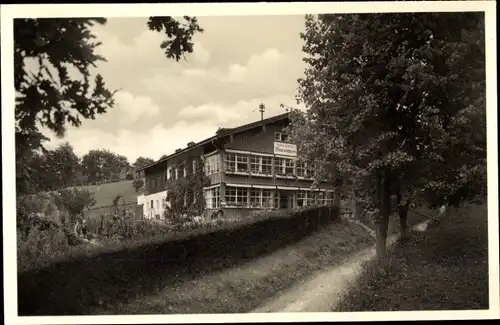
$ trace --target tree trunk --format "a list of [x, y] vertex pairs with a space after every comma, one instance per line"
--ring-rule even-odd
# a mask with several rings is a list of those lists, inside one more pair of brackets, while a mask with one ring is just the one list
[[406, 203], [406, 204], [398, 206], [398, 210], [400, 221], [400, 235], [402, 240], [404, 240], [408, 239], [409, 235], [408, 223], [407, 218], [409, 206], [409, 203]]
[[409, 200], [405, 201], [407, 202], [402, 202], [402, 197], [399, 187], [398, 189], [397, 195], [398, 207], [398, 212], [400, 220], [400, 236], [402, 241], [404, 241], [409, 237], [408, 224], [407, 218], [409, 207]]
[[379, 210], [379, 216], [377, 217], [376, 228], [376, 248], [377, 258], [380, 264], [386, 264], [388, 255], [387, 250], [386, 242], [387, 238], [388, 228], [390, 213], [390, 176], [388, 170], [384, 170], [378, 175], [377, 186], [377, 195]]

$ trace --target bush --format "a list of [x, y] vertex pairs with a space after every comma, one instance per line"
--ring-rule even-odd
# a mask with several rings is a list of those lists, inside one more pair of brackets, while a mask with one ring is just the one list
[[18, 271], [21, 271], [34, 268], [49, 266], [55, 258], [65, 255], [70, 251], [71, 247], [68, 242], [68, 239], [66, 233], [60, 229], [52, 229], [40, 230], [40, 228], [36, 227], [29, 232], [27, 236], [18, 231], [17, 236], [17, 243]]

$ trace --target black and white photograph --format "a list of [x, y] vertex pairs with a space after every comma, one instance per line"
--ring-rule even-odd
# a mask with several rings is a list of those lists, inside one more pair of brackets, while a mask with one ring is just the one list
[[2, 5], [2, 154], [5, 324], [81, 324], [147, 322], [242, 322], [372, 320], [499, 319], [498, 186], [496, 56], [496, 7], [494, 1], [283, 3], [156, 4]]

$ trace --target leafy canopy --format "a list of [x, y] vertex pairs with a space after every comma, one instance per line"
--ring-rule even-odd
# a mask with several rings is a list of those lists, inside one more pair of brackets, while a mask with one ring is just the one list
[[[15, 109], [16, 165], [16, 178], [19, 192], [23, 192], [33, 190], [33, 180], [35, 176], [30, 171], [25, 162], [36, 159], [34, 151], [44, 151], [43, 142], [49, 140], [42, 132], [42, 128], [46, 128], [61, 138], [68, 126], [79, 127], [84, 119], [95, 119], [97, 115], [103, 114], [114, 105], [113, 95], [115, 91], [109, 90], [100, 74], [93, 75], [91, 69], [106, 59], [95, 52], [100, 43], [92, 32], [92, 27], [96, 24], [105, 24], [106, 18], [37, 18], [35, 19], [14, 19], [14, 64], [16, 99]], [[183, 54], [193, 52], [193, 34], [203, 31], [194, 17], [183, 17], [183, 22], [169, 17], [150, 17], [147, 24], [150, 30], [163, 33], [166, 39], [159, 46], [164, 51], [167, 58], [179, 61]]]
[[392, 176], [392, 191], [425, 194], [427, 199], [435, 203], [441, 200], [458, 201], [483, 192], [485, 163], [484, 48], [484, 16], [480, 13], [412, 13], [408, 14], [356, 14], [307, 16], [305, 30], [301, 35], [307, 65], [304, 78], [299, 80], [299, 99], [308, 109], [306, 113], [294, 110], [292, 114], [292, 133], [301, 151], [324, 167], [331, 165], [344, 182], [343, 189], [355, 188], [357, 194], [374, 203], [377, 174], [384, 169]]

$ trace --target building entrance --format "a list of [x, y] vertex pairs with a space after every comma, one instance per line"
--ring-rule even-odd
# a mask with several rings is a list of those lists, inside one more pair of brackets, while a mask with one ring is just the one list
[[279, 190], [279, 208], [282, 209], [290, 209], [294, 208], [294, 196], [292, 191], [285, 191], [281, 190], [280, 192]]

